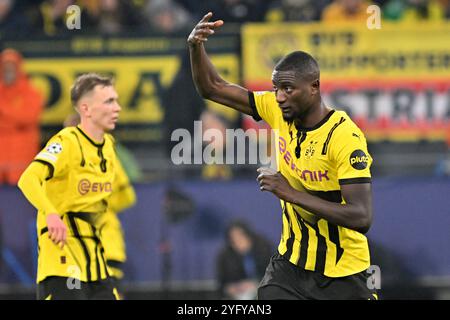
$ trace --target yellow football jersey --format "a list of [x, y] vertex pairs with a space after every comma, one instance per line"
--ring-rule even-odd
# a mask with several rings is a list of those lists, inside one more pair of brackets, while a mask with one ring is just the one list
[[[292, 123], [285, 122], [273, 92], [250, 92], [250, 103], [254, 111], [256, 121], [263, 118], [275, 132], [275, 146], [277, 153], [277, 168], [295, 189], [312, 194], [325, 200], [340, 203], [346, 203], [341, 194], [341, 184], [371, 183], [370, 167], [372, 162], [364, 135], [344, 111], [333, 110], [319, 123], [311, 128], [298, 128]], [[291, 262], [307, 270], [316, 271], [330, 277], [341, 277], [361, 272], [369, 267], [370, 259], [367, 239], [362, 233], [333, 224], [296, 205], [281, 200], [282, 213], [282, 233], [278, 251]]]
[[68, 229], [67, 244], [62, 250], [50, 240], [47, 233], [45, 214], [42, 210], [38, 211], [37, 221], [38, 241], [38, 268], [37, 281], [39, 282], [50, 276], [56, 276], [76, 278], [82, 281], [95, 281], [106, 278], [109, 274], [104, 255], [104, 250], [97, 231], [99, 218], [106, 212], [109, 198], [113, 190], [117, 161], [114, 149], [114, 141], [111, 135], [105, 134], [103, 143], [94, 141], [79, 127], [69, 127], [62, 130], [50, 139], [42, 151], [33, 160], [47, 165], [49, 174], [43, 186], [46, 195], [62, 218]]

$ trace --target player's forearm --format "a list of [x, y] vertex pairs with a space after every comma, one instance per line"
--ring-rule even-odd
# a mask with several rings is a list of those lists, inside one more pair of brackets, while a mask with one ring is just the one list
[[53, 213], [57, 213], [56, 209], [50, 201], [45, 194], [44, 190], [42, 185], [48, 173], [48, 168], [43, 164], [36, 162], [32, 162], [24, 172], [21, 176], [19, 181], [18, 186], [28, 200], [34, 207], [40, 211], [44, 211], [46, 214]]
[[192, 74], [195, 85], [198, 91], [203, 97], [207, 99], [211, 99], [215, 95], [216, 91], [220, 90], [220, 86], [226, 85], [226, 83], [221, 77], [212, 63], [210, 59], [207, 54], [203, 44], [201, 42], [196, 44], [189, 44], [190, 57]]
[[286, 200], [301, 207], [334, 224], [354, 230], [365, 234], [369, 230], [371, 223], [371, 214], [367, 212], [371, 210], [362, 204], [348, 203], [344, 204], [327, 201], [313, 195], [295, 190], [293, 190]]
[[249, 115], [253, 115], [253, 111], [249, 103], [248, 90], [236, 84], [230, 83], [221, 78], [216, 69], [211, 62], [204, 48], [203, 44], [190, 44], [189, 48], [191, 56], [191, 66], [194, 82], [199, 93], [205, 98], [234, 109], [238, 111]]

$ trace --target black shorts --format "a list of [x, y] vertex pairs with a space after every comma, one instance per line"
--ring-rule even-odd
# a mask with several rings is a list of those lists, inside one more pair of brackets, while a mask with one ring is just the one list
[[82, 282], [74, 283], [74, 280], [64, 277], [51, 276], [38, 283], [37, 292], [37, 299], [40, 300], [118, 300], [117, 291], [111, 278], [92, 282]]
[[333, 278], [325, 276], [323, 274], [303, 269], [293, 264], [281, 255], [277, 253], [271, 259], [258, 289], [258, 300], [357, 300], [361, 299], [366, 300], [373, 300], [377, 299], [377, 294], [375, 289], [369, 289], [368, 282], [369, 275], [365, 272], [361, 272], [353, 275], [337, 278]]

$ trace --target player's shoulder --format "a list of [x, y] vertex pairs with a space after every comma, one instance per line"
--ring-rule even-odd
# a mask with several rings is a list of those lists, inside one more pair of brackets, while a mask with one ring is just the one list
[[256, 102], [265, 103], [276, 103], [276, 97], [274, 91], [253, 91], [253, 95]]
[[345, 136], [355, 134], [359, 136], [364, 136], [363, 132], [362, 131], [351, 118], [345, 111], [341, 110], [335, 110], [335, 115], [338, 120], [339, 118], [339, 125], [337, 128], [336, 133], [340, 136]]
[[257, 110], [261, 118], [268, 122], [273, 128], [278, 126], [277, 122], [282, 119], [282, 115], [281, 110], [278, 105], [274, 91], [254, 91], [253, 93], [254, 101], [256, 105]]
[[36, 155], [35, 159], [42, 160], [54, 164], [61, 156], [65, 157], [70, 155], [70, 151], [72, 143], [70, 136], [70, 132], [69, 128], [64, 128], [51, 137], [47, 142], [45, 147]]
[[260, 97], [263, 96], [271, 96], [275, 97], [275, 95], [274, 91], [267, 90], [264, 90], [260, 91], [253, 91], [254, 96]]
[[[62, 129], [48, 140], [47, 146], [53, 145], [53, 147], [60, 148], [65, 151], [72, 150], [79, 150], [80, 144], [83, 140], [81, 136], [82, 134], [78, 128], [74, 126], [70, 126]], [[66, 153], [68, 152], [63, 152]]]
[[48, 143], [56, 142], [65, 143], [63, 144], [71, 143], [75, 138], [74, 134], [76, 134], [76, 127], [66, 127], [61, 130], [54, 135], [49, 139]]

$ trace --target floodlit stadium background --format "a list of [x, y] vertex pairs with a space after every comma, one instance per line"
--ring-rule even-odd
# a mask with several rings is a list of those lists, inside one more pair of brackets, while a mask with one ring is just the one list
[[[392, 1], [376, 1], [383, 13], [380, 29], [364, 20], [342, 23], [319, 19], [322, 9], [332, 1], [310, 1], [317, 14], [305, 17], [306, 9], [298, 5], [298, 16], [286, 14], [290, 1], [240, 1], [228, 6], [226, 1], [159, 1], [155, 0], [127, 1], [115, 8], [127, 7], [126, 18], [115, 12], [103, 20], [87, 19], [85, 8], [81, 14], [81, 29], [68, 30], [64, 18], [54, 24], [36, 22], [52, 1], [34, 1], [17, 2], [9, 14], [10, 23], [0, 16], [0, 49], [15, 48], [25, 56], [25, 69], [45, 97], [46, 107], [41, 120], [42, 144], [62, 127], [63, 121], [72, 111], [68, 89], [77, 75], [91, 71], [114, 75], [122, 109], [121, 116], [115, 137], [135, 157], [140, 171], [134, 183], [138, 198], [137, 205], [120, 215], [126, 236], [128, 255], [124, 281], [127, 297], [137, 299], [195, 298], [216, 299], [215, 256], [223, 243], [226, 226], [234, 218], [243, 218], [256, 230], [272, 241], [274, 249], [278, 243], [281, 224], [279, 202], [271, 194], [261, 193], [255, 180], [257, 164], [239, 164], [223, 167], [200, 165], [176, 165], [172, 163], [170, 135], [175, 128], [189, 128], [206, 112], [213, 115], [229, 128], [260, 129], [266, 127], [223, 107], [209, 102], [204, 106], [196, 102], [187, 62], [186, 38], [196, 21], [209, 10], [218, 9], [214, 17], [225, 19], [225, 26], [208, 41], [207, 49], [220, 72], [226, 79], [254, 90], [271, 90], [270, 78], [274, 62], [293, 50], [305, 50], [318, 59], [321, 69], [321, 86], [325, 103], [347, 111], [366, 134], [374, 161], [372, 168], [375, 216], [368, 236], [372, 243], [373, 264], [380, 266], [382, 283], [381, 294], [386, 298], [450, 299], [450, 200], [450, 21], [432, 16], [424, 21], [397, 19], [387, 8]], [[0, 186], [0, 226], [2, 230], [2, 262], [0, 266], [0, 298], [33, 298], [36, 258], [35, 211], [14, 186]], [[195, 204], [193, 212], [172, 223], [163, 207], [163, 201], [171, 189], [183, 194]], [[442, 16], [450, 16], [449, 1], [423, 1], [429, 5], [442, 5]], [[86, 8], [100, 1], [78, 1]], [[75, 1], [58, 1], [67, 7]], [[2, 145], [2, 152], [8, 152], [8, 146]], [[258, 13], [252, 6], [256, 2]]]

